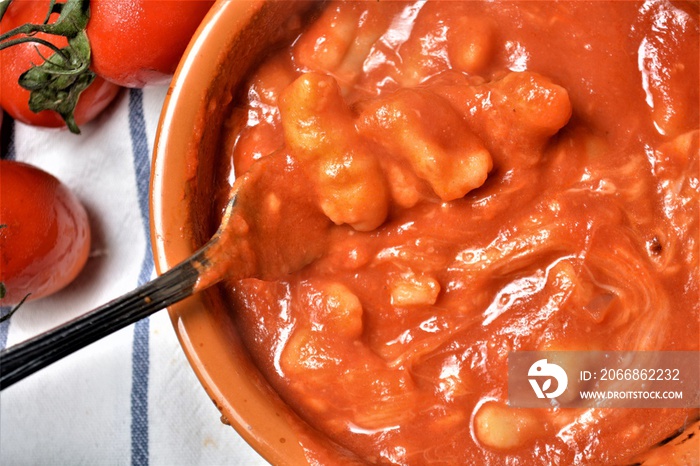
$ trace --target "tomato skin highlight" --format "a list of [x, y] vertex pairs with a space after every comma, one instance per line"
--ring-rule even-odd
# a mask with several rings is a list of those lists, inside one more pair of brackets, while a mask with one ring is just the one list
[[80, 272], [88, 259], [91, 235], [88, 217], [85, 209], [76, 196], [55, 177], [33, 166], [17, 161], [0, 160], [0, 250], [0, 282], [4, 283], [6, 294], [0, 301], [1, 306], [10, 306], [18, 303], [28, 294], [28, 300], [34, 300], [55, 293], [70, 283]]
[[87, 33], [92, 49], [92, 61], [91, 68], [100, 76], [109, 81], [124, 87], [141, 88], [150, 85], [168, 84], [193, 34], [215, 1], [209, 0], [135, 0], [120, 2], [109, 0], [91, 0], [90, 5], [91, 14], [87, 29]]
[[[30, 92], [20, 86], [18, 82], [19, 76], [30, 68], [33, 64], [40, 65], [43, 61], [42, 57], [50, 57], [54, 52], [46, 46], [33, 43], [24, 43], [15, 45], [0, 51], [0, 106], [14, 119], [33, 126], [50, 127], [66, 127], [65, 123], [58, 113], [51, 110], [46, 110], [36, 113], [30, 110], [28, 105]], [[98, 76], [93, 82], [81, 95], [74, 113], [76, 122], [80, 126], [96, 118], [114, 99], [120, 90], [119, 86], [108, 82]], [[5, 32], [27, 23], [39, 23], [43, 21], [50, 4], [50, 0], [14, 0], [0, 22], [0, 32]], [[46, 40], [59, 48], [67, 46], [67, 40], [63, 37], [37, 33], [34, 37]], [[56, 14], [50, 19], [55, 20]]]

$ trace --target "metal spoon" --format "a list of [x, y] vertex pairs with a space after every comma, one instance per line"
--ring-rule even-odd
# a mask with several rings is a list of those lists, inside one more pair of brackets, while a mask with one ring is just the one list
[[331, 223], [316, 207], [313, 190], [302, 168], [293, 160], [280, 153], [260, 159], [249, 171], [234, 184], [221, 224], [212, 238], [190, 257], [153, 280], [122, 296], [58, 327], [0, 351], [0, 390], [76, 351], [116, 331], [227, 278], [259, 277], [269, 279], [279, 277], [300, 269], [320, 256], [325, 249], [325, 232]]

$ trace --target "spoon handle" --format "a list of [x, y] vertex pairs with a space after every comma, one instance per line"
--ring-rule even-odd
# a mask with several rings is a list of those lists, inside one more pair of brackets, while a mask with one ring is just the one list
[[144, 285], [60, 326], [20, 343], [0, 351], [0, 390], [5, 388], [62, 358], [122, 328], [138, 321], [193, 294], [204, 263], [207, 247], [206, 245], [193, 256]]

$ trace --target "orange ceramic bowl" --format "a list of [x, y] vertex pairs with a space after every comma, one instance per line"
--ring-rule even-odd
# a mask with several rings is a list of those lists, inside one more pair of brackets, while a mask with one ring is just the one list
[[[210, 12], [189, 47], [172, 83], [164, 106], [155, 146], [151, 200], [152, 240], [158, 273], [164, 272], [189, 256], [208, 240], [215, 224], [212, 203], [216, 160], [224, 135], [224, 121], [239, 85], [274, 37], [273, 33], [295, 12], [308, 5], [303, 1], [219, 0]], [[229, 424], [268, 461], [276, 465], [299, 465], [308, 463], [307, 452], [312, 451], [315, 458], [332, 458], [334, 463], [352, 461], [296, 416], [267, 383], [249, 358], [221, 295], [215, 287], [170, 307], [169, 313], [181, 344], [200, 381], [222, 414], [222, 421]], [[700, 424], [696, 423], [676, 439], [638, 460], [647, 464], [668, 464], [669, 458], [683, 459], [697, 447], [697, 442], [685, 442], [691, 437], [700, 437]]]

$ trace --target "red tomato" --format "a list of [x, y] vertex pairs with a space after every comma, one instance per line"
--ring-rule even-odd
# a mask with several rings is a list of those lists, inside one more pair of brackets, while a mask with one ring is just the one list
[[55, 177], [33, 166], [20, 162], [0, 160], [0, 249], [0, 280], [6, 288], [6, 296], [0, 300], [0, 305], [15, 305], [30, 293], [28, 300], [40, 298], [60, 290], [76, 277], [87, 261], [90, 243], [90, 229], [85, 209], [74, 194]]
[[[15, 119], [27, 124], [48, 127], [62, 127], [66, 125], [59, 114], [51, 110], [45, 110], [38, 113], [33, 112], [28, 108], [29, 92], [18, 84], [18, 77], [33, 64], [39, 65], [43, 62], [42, 56], [48, 57], [54, 53], [47, 47], [33, 43], [24, 43], [0, 50], [0, 69], [2, 77], [0, 81], [0, 106]], [[117, 95], [119, 87], [98, 77], [81, 95], [74, 113], [76, 122], [79, 126], [95, 118]], [[50, 0], [13, 0], [0, 23], [0, 31], [5, 32], [26, 23], [42, 23], [50, 5]], [[65, 47], [67, 43], [66, 38], [39, 33], [34, 36], [47, 40], [59, 48]], [[51, 20], [55, 20], [55, 14]]]
[[92, 69], [100, 76], [111, 82], [127, 87], [142, 87], [153, 84], [166, 84], [174, 72], [192, 36], [213, 3], [213, 0], [133, 0], [116, 2], [112, 0], [90, 0], [90, 18], [87, 28], [87, 33], [92, 49]]

